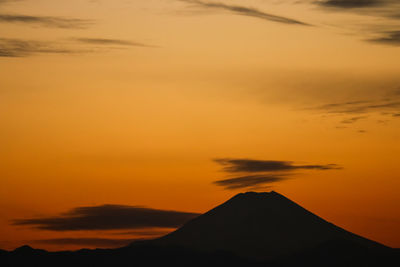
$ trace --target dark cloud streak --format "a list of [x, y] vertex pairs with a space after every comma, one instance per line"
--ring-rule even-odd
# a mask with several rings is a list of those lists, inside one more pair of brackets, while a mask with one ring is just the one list
[[213, 182], [215, 185], [223, 187], [227, 190], [233, 190], [244, 189], [251, 190], [264, 189], [270, 187], [271, 184], [277, 183], [288, 179], [295, 174], [294, 171], [299, 170], [324, 170], [341, 169], [341, 167], [335, 164], [321, 165], [306, 165], [296, 164], [291, 161], [261, 160], [247, 159], [240, 159], [224, 158], [222, 159], [215, 159], [214, 161], [222, 166], [223, 166], [223, 171], [230, 174], [235, 173], [244, 173], [244, 175], [222, 179]]
[[361, 116], [359, 117], [354, 117], [347, 119], [341, 121], [342, 124], [351, 124], [355, 123], [360, 120], [365, 118], [367, 117]]
[[125, 40], [114, 39], [96, 38], [74, 38], [75, 41], [88, 44], [95, 45], [106, 45], [111, 46], [109, 45], [129, 46], [148, 47], [155, 47], [150, 45], [142, 43], [129, 41]]
[[0, 4], [4, 4], [14, 2], [18, 2], [23, 0], [0, 0]]
[[288, 178], [283, 176], [267, 175], [249, 175], [247, 176], [243, 176], [231, 178], [216, 181], [212, 182], [216, 185], [224, 187], [226, 190], [247, 189], [256, 189], [260, 187], [264, 187], [264, 189], [266, 185], [282, 181]]
[[328, 7], [332, 7], [345, 9], [362, 8], [367, 8], [372, 7], [383, 6], [393, 1], [389, 0], [319, 0], [321, 1], [316, 1], [317, 4], [323, 6]]
[[0, 38], [0, 57], [25, 57], [30, 56], [36, 54], [65, 54], [78, 53], [85, 52], [79, 50], [64, 48], [51, 43], [40, 41], [13, 39]]
[[64, 28], [79, 29], [86, 28], [94, 22], [90, 20], [79, 19], [73, 18], [65, 18], [46, 16], [38, 16], [22, 15], [4, 14], [0, 14], [0, 23], [21, 23], [26, 24], [39, 25], [47, 27]]
[[340, 168], [338, 166], [333, 164], [323, 165], [295, 165], [294, 162], [288, 161], [261, 160], [245, 159], [227, 159], [215, 159], [214, 161], [223, 166], [224, 166], [223, 170], [230, 173], [241, 172], [248, 172], [252, 173], [259, 172], [271, 172], [292, 171], [302, 169], [306, 169], [327, 170]]
[[175, 228], [181, 225], [187, 221], [199, 215], [200, 214], [175, 211], [153, 209], [137, 206], [111, 205], [101, 205], [103, 206], [79, 207], [59, 216], [27, 219], [14, 220], [12, 224], [22, 226], [27, 225], [41, 230], [62, 231], [91, 230], [106, 230], [129, 229], [158, 228], [156, 227], [169, 228]]
[[[349, 12], [360, 15], [376, 17], [380, 17], [380, 21], [376, 21], [372, 24], [361, 22], [361, 31], [365, 33], [367, 31], [369, 36], [378, 34], [382, 36], [378, 38], [362, 38], [366, 41], [373, 43], [377, 43], [385, 45], [400, 46], [400, 35], [398, 29], [400, 25], [400, 1], [396, 0], [315, 0], [313, 3], [321, 7], [325, 10], [340, 12]], [[342, 27], [349, 27], [350, 25], [343, 24]]]
[[392, 32], [388, 32], [382, 33], [383, 36], [378, 38], [368, 39], [366, 40], [373, 43], [388, 45], [396, 46], [400, 46], [400, 31], [390, 31]]
[[[41, 41], [17, 39], [0, 38], [0, 57], [8, 57], [12, 58], [25, 57], [41, 54], [75, 54], [95, 52], [105, 51], [99, 47], [110, 49], [123, 46], [148, 47], [156, 47], [149, 45], [122, 40], [114, 39], [103, 39], [81, 38], [74, 38], [71, 40], [75, 41], [75, 44], [67, 43], [62, 43], [47, 41]], [[85, 44], [91, 47], [87, 47], [77, 46], [77, 44]]]
[[[324, 8], [325, 10], [329, 10], [343, 12], [351, 12], [357, 14], [372, 16], [380, 17], [390, 19], [392, 19], [392, 21], [388, 21], [380, 26], [381, 27], [385, 28], [398, 25], [398, 23], [393, 23], [393, 21], [400, 19], [400, 2], [397, 0], [320, 0], [318, 1], [314, 1], [314, 4]], [[370, 26], [372, 31], [375, 28]]]
[[223, 10], [231, 12], [235, 14], [252, 17], [275, 22], [286, 24], [292, 24], [297, 25], [310, 26], [310, 24], [297, 20], [281, 16], [271, 14], [267, 13], [255, 8], [246, 7], [242, 6], [226, 4], [218, 2], [213, 2], [194, 0], [180, 0], [184, 2], [197, 5], [204, 8], [211, 9], [216, 9]]
[[360, 101], [337, 103], [333, 103], [320, 106], [314, 109], [325, 111], [323, 112], [334, 114], [365, 114], [373, 112], [389, 112], [390, 115], [391, 113], [400, 111], [400, 100], [398, 97], [394, 97], [390, 99], [375, 100], [367, 101]]

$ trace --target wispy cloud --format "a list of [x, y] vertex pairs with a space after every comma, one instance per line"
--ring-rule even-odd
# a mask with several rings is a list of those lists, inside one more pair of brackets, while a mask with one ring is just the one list
[[379, 99], [367, 101], [358, 101], [350, 102], [336, 103], [326, 104], [315, 108], [315, 109], [323, 111], [327, 113], [336, 114], [366, 114], [370, 113], [377, 112], [384, 115], [391, 115], [396, 113], [400, 111], [400, 98], [394, 98], [390, 99]]
[[0, 0], [0, 4], [10, 3], [13, 2], [18, 2], [23, 0]]
[[316, 1], [316, 3], [322, 6], [340, 8], [344, 9], [365, 8], [381, 6], [383, 6], [393, 2], [392, 0], [318, 0], [320, 1]]
[[227, 4], [219, 2], [214, 2], [195, 0], [182, 0], [180, 1], [199, 6], [206, 9], [213, 9], [231, 12], [231, 13], [244, 16], [252, 17], [264, 20], [287, 24], [301, 25], [305, 26], [310, 24], [298, 20], [282, 16], [271, 14], [260, 10], [256, 8], [248, 7], [237, 5]]
[[229, 174], [238, 173], [245, 174], [240, 176], [230, 177], [212, 182], [213, 184], [224, 187], [224, 189], [229, 190], [245, 189], [249, 190], [264, 189], [272, 184], [286, 180], [295, 175], [294, 171], [299, 170], [324, 170], [341, 169], [341, 167], [335, 164], [319, 165], [311, 164], [313, 165], [297, 164], [291, 161], [264, 160], [246, 159], [234, 159], [227, 158], [223, 159], [216, 159], [215, 162], [223, 166], [223, 171]]
[[[363, 19], [358, 22], [353, 22], [351, 26], [347, 24], [342, 24], [342, 27], [350, 27], [351, 28], [355, 26], [358, 30], [357, 34], [366, 35], [366, 33], [369, 37], [363, 39], [367, 41], [381, 44], [399, 46], [399, 32], [395, 30], [400, 27], [400, 1], [396, 0], [315, 0], [313, 3], [321, 7], [326, 11], [343, 12], [351, 13], [373, 17], [379, 17], [379, 20], [372, 20], [367, 18]], [[380, 36], [374, 39], [369, 36], [380, 35]]]
[[336, 127], [339, 129], [348, 128], [342, 126], [345, 125], [349, 126], [363, 120], [373, 120], [377, 123], [389, 123], [392, 119], [397, 117], [400, 112], [400, 95], [397, 90], [384, 91], [380, 88], [375, 91], [383, 93], [376, 93], [370, 96], [366, 93], [363, 97], [363, 100], [359, 100], [355, 99], [348, 101], [329, 103], [306, 109], [316, 111], [326, 116], [326, 115], [333, 116], [337, 116], [341, 125]]
[[391, 31], [387, 32], [383, 32], [381, 37], [369, 39], [367, 39], [367, 41], [380, 44], [396, 46], [400, 46], [400, 31]]
[[35, 16], [27, 15], [5, 14], [0, 14], [0, 23], [18, 23], [25, 24], [38, 25], [48, 27], [62, 28], [66, 28], [81, 29], [87, 27], [94, 22], [90, 20], [71, 18], [66, 18], [47, 16]]
[[284, 176], [274, 175], [248, 175], [244, 176], [230, 178], [216, 181], [212, 182], [216, 185], [221, 186], [228, 190], [232, 190], [241, 189], [245, 188], [250, 190], [252, 189], [256, 189], [260, 187], [269, 187], [265, 185], [267, 185], [285, 180], [288, 178]]
[[70, 49], [53, 43], [40, 41], [13, 39], [0, 38], [0, 57], [25, 57], [30, 56], [36, 54], [67, 54], [84, 52], [85, 51], [74, 49]]
[[399, 19], [400, 11], [400, 2], [396, 0], [318, 0], [313, 2], [314, 3], [328, 10], [336, 11], [341, 12], [349, 12], [367, 15], [391, 18], [395, 19]]
[[113, 39], [99, 38], [74, 38], [75, 41], [82, 43], [94, 45], [103, 45], [110, 46], [114, 45], [123, 46], [129, 46], [148, 47], [154, 47], [156, 46], [149, 45], [144, 43], [128, 41], [128, 40]]
[[42, 41], [18, 39], [14, 39], [0, 38], [0, 57], [26, 57], [41, 54], [72, 54], [96, 52], [103, 52], [115, 48], [123, 46], [140, 47], [156, 47], [140, 43], [116, 39], [72, 38], [73, 43], [69, 42], [51, 41]]
[[155, 228], [159, 227], [164, 228], [175, 228], [181, 225], [187, 221], [199, 215], [200, 214], [194, 213], [154, 209], [137, 206], [113, 205], [103, 205], [101, 206], [79, 207], [59, 216], [38, 218], [22, 219], [14, 220], [12, 224], [22, 226], [31, 226], [35, 228], [43, 230], [62, 231], [91, 230], [111, 230], [132, 229]]
[[357, 117], [354, 117], [346, 119], [341, 121], [342, 124], [351, 124], [355, 123], [360, 120], [365, 118], [367, 117], [361, 116]]
[[294, 162], [290, 161], [263, 160], [245, 159], [231, 159], [228, 158], [224, 159], [219, 159], [213, 160], [224, 167], [223, 170], [230, 173], [237, 172], [269, 172], [290, 171], [302, 169], [312, 169], [323, 170], [336, 169], [339, 167], [335, 164], [321, 165], [309, 165], [295, 164]]

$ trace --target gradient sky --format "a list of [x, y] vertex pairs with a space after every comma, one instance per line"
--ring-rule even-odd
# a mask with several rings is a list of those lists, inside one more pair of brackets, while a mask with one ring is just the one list
[[393, 247], [400, 246], [400, 3], [390, 0], [209, 0], [0, 0], [0, 249], [13, 249], [24, 244], [49, 250], [120, 246], [136, 239], [157, 236], [172, 230], [187, 220], [218, 205], [237, 193], [250, 190], [279, 192], [311, 211], [343, 228]]

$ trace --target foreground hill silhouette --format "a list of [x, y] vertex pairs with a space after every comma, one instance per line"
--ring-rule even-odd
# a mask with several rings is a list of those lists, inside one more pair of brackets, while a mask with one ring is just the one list
[[284, 266], [400, 266], [399, 251], [388, 247], [346, 231], [320, 218], [283, 196], [275, 192], [265, 193], [258, 193], [250, 192], [237, 195], [223, 204], [192, 220], [177, 230], [163, 237], [153, 240], [136, 242], [126, 247], [115, 249], [82, 250], [73, 252], [47, 252], [43, 250], [35, 250], [28, 246], [22, 247], [11, 252], [0, 251], [0, 266], [7, 266], [165, 266]]

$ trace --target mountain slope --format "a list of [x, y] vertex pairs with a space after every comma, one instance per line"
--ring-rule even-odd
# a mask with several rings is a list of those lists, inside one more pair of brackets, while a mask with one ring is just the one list
[[157, 245], [179, 246], [204, 251], [228, 251], [241, 256], [257, 259], [269, 259], [284, 256], [314, 248], [331, 241], [348, 241], [369, 248], [385, 248], [385, 246], [361, 237], [344, 230], [320, 218], [278, 193], [273, 191], [269, 193], [259, 193], [251, 192], [239, 194], [221, 205], [192, 220], [174, 232], [153, 241]]
[[176, 231], [161, 238], [147, 241], [136, 242], [126, 247], [115, 249], [105, 249], [53, 252], [35, 249], [25, 246], [10, 252], [0, 251], [0, 266], [116, 266], [178, 266], [211, 267], [215, 266], [246, 267], [338, 267], [346, 266], [357, 267], [375, 267], [400, 266], [400, 255], [399, 250], [389, 248], [346, 231], [322, 219], [308, 211], [276, 192], [264, 193], [255, 193], [251, 192], [237, 195], [223, 204], [192, 220]]

